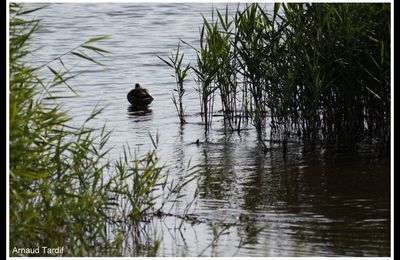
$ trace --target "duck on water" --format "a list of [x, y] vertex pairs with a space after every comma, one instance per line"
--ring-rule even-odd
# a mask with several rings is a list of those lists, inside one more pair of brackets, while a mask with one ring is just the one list
[[144, 107], [150, 104], [154, 99], [147, 89], [146, 88], [142, 88], [139, 83], [135, 83], [135, 88], [130, 91], [127, 96], [128, 101], [132, 104], [132, 106]]

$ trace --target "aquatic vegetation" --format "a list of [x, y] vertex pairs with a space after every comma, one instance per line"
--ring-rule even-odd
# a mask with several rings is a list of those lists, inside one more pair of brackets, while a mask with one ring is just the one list
[[183, 97], [185, 93], [184, 82], [190, 68], [190, 63], [186, 65], [186, 67], [182, 69], [182, 62], [185, 54], [180, 54], [180, 43], [178, 43], [177, 50], [175, 54], [171, 54], [171, 57], [168, 57], [169, 61], [166, 60], [159, 56], [157, 57], [170, 67], [174, 69], [174, 76], [176, 80], [176, 84], [177, 88], [172, 91], [177, 92], [178, 100], [173, 92], [172, 94], [172, 100], [174, 104], [178, 114], [181, 124], [185, 124], [185, 118], [183, 104]]
[[[9, 212], [10, 216], [9, 229], [10, 256], [52, 256], [41, 250], [37, 253], [21, 252], [13, 248], [35, 248], [44, 246], [50, 248], [64, 247], [62, 251], [53, 256], [84, 256], [155, 255], [160, 243], [158, 239], [148, 235], [148, 221], [159, 211], [167, 207], [170, 200], [176, 201], [183, 196], [179, 193], [186, 184], [196, 178], [195, 168], [187, 167], [188, 174], [178, 181], [172, 181], [166, 168], [159, 163], [156, 153], [158, 138], [152, 139], [155, 148], [140, 158], [126, 150], [123, 157], [116, 161], [110, 161], [108, 155], [110, 148], [106, 145], [111, 133], [105, 126], [99, 129], [90, 128], [87, 124], [103, 110], [96, 107], [80, 127], [72, 126], [71, 119], [57, 102], [62, 96], [57, 96], [57, 86], [67, 86], [73, 93], [77, 94], [73, 87], [69, 85], [68, 80], [75, 76], [61, 58], [67, 55], [74, 55], [86, 61], [100, 64], [90, 53], [101, 55], [108, 52], [92, 44], [108, 38], [105, 36], [92, 38], [41, 66], [33, 67], [26, 62], [30, 56], [29, 41], [39, 27], [39, 20], [25, 20], [23, 15], [36, 10], [26, 10], [18, 4], [10, 4], [9, 84], [10, 88], [9, 111]], [[41, 78], [41, 70], [49, 70], [55, 77]], [[155, 205], [158, 198], [162, 198], [163, 204]], [[55, 70], [55, 62], [61, 69]]]
[[390, 4], [375, 3], [339, 4], [324, 3], [310, 4], [282, 4], [276, 3], [271, 10], [260, 4], [239, 5], [232, 15], [227, 8], [224, 13], [214, 9], [210, 20], [204, 18], [199, 37], [199, 47], [191, 46], [197, 53], [197, 63], [192, 68], [197, 77], [198, 89], [201, 96], [200, 104], [204, 119], [206, 132], [210, 128], [214, 106], [215, 93], [219, 92], [226, 125], [232, 130], [240, 131], [243, 121], [251, 119], [261, 139], [268, 122], [271, 129], [271, 139], [286, 141], [290, 138], [302, 137], [313, 140], [319, 139], [326, 143], [339, 144], [359, 141], [366, 137], [378, 138], [387, 143], [390, 138]]

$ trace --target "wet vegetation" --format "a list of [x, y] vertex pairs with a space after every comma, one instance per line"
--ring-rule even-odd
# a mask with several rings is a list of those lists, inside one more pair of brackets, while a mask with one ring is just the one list
[[[214, 10], [210, 20], [203, 17], [203, 24], [200, 29], [199, 46], [193, 46], [181, 40], [197, 52], [197, 63], [191, 67], [197, 79], [201, 110], [207, 133], [212, 123], [212, 118], [216, 111], [222, 110], [226, 127], [233, 131], [241, 131], [245, 123], [251, 121], [259, 134], [261, 140], [266, 140], [261, 136], [270, 128], [270, 140], [283, 141], [301, 136], [306, 139], [319, 140], [327, 144], [354, 143], [370, 136], [388, 144], [390, 136], [390, 4], [371, 4], [367, 3], [345, 4], [320, 3], [315, 4], [281, 4], [275, 3], [272, 11], [260, 4], [251, 4], [244, 6], [239, 6], [233, 15], [226, 10]], [[221, 107], [214, 107], [215, 100], [219, 95]]]

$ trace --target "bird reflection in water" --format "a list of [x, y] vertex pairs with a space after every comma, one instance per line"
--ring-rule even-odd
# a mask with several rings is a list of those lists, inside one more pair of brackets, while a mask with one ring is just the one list
[[146, 106], [137, 106], [129, 105], [127, 109], [128, 114], [130, 117], [132, 116], [136, 117], [141, 116], [151, 115], [153, 110]]

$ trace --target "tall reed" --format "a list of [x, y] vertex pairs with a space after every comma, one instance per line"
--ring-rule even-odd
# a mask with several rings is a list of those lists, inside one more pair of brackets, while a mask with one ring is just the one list
[[190, 68], [190, 63], [186, 65], [186, 67], [182, 69], [182, 62], [185, 54], [180, 54], [180, 43], [178, 43], [177, 50], [175, 54], [171, 54], [171, 57], [168, 57], [169, 61], [166, 60], [158, 56], [157, 57], [170, 67], [174, 69], [174, 73], [173, 77], [175, 77], [176, 83], [177, 88], [172, 91], [177, 92], [178, 100], [177, 100], [175, 95], [176, 94], [172, 93], [172, 99], [178, 114], [181, 124], [184, 124], [186, 122], [185, 119], [183, 104], [183, 97], [185, 93], [184, 82]]
[[213, 21], [210, 23], [203, 17], [204, 23], [200, 31], [200, 47], [197, 51], [197, 62], [196, 67], [192, 67], [196, 74], [197, 78], [197, 83], [199, 84], [198, 91], [201, 96], [200, 102], [201, 100], [202, 113], [205, 123], [205, 131], [208, 131], [212, 122], [214, 98], [217, 88], [214, 81], [216, 77], [218, 69], [218, 59], [219, 57], [215, 51], [216, 47], [219, 43], [219, 39], [218, 24]]

